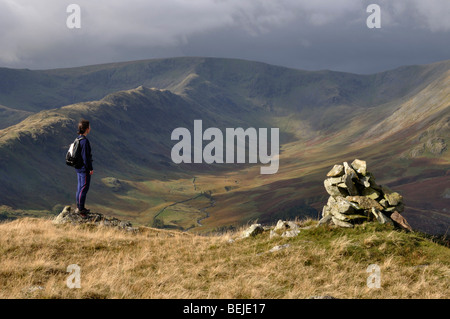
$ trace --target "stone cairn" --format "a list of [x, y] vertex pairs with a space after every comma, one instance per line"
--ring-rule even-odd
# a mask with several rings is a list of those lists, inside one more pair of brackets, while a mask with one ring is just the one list
[[367, 171], [366, 161], [355, 159], [350, 165], [346, 162], [341, 165], [336, 165], [328, 172], [327, 177], [324, 182], [324, 186], [327, 192], [330, 196], [327, 203], [323, 208], [322, 215], [319, 225], [326, 224], [333, 224], [340, 227], [352, 227], [356, 224], [366, 221], [377, 221], [382, 224], [388, 223], [406, 230], [412, 231], [411, 227], [400, 213], [404, 211], [403, 197], [386, 186], [376, 184], [373, 174]]

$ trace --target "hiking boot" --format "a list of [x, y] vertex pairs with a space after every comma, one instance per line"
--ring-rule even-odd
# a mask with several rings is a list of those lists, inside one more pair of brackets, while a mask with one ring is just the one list
[[82, 216], [83, 217], [87, 217], [87, 214], [90, 213], [90, 210], [85, 208], [81, 209], [83, 210], [78, 210], [78, 214]]

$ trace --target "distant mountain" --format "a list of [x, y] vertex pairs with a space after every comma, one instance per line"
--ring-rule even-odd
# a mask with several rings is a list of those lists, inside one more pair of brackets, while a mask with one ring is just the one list
[[[243, 60], [204, 58], [174, 58], [109, 64], [67, 69], [31, 71], [27, 70], [0, 69], [0, 104], [7, 106], [11, 116], [1, 117], [0, 144], [0, 203], [22, 209], [48, 209], [57, 204], [68, 204], [73, 201], [75, 185], [74, 170], [64, 164], [65, 151], [74, 138], [76, 122], [82, 117], [90, 119], [92, 124], [91, 143], [93, 147], [95, 176], [87, 202], [103, 211], [114, 210], [138, 223], [185, 229], [207, 230], [241, 224], [251, 220], [273, 221], [282, 216], [316, 216], [328, 197], [321, 182], [333, 163], [359, 158], [366, 160], [381, 184], [387, 184], [403, 194], [406, 205], [405, 216], [412, 226], [433, 233], [444, 233], [449, 225], [449, 186], [450, 60], [423, 66], [410, 66], [372, 75], [360, 75], [328, 71], [303, 71]], [[280, 171], [273, 175], [259, 175], [260, 164], [190, 164], [176, 165], [171, 161], [170, 152], [175, 142], [170, 139], [172, 130], [178, 127], [192, 128], [194, 119], [202, 119], [204, 128], [211, 127], [279, 127], [281, 135]]]
[[85, 101], [98, 100], [111, 93], [143, 86], [170, 90], [175, 93], [183, 92], [187, 85], [195, 84], [216, 89], [220, 86], [227, 91], [236, 90], [247, 98], [276, 100], [282, 98], [291, 104], [295, 100], [297, 106], [311, 106], [334, 104], [361, 104], [365, 106], [377, 105], [405, 95], [410, 92], [421, 88], [444, 73], [449, 68], [450, 60], [425, 66], [409, 66], [372, 75], [359, 75], [328, 71], [309, 72], [270, 65], [258, 62], [232, 59], [182, 57], [184, 58], [158, 59], [106, 64], [63, 69], [37, 70], [0, 68], [0, 104], [20, 110], [39, 111]]

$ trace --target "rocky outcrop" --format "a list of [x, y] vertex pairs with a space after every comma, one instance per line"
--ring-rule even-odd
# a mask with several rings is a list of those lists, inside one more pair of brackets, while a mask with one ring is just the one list
[[261, 224], [252, 224], [251, 226], [242, 232], [241, 237], [242, 238], [253, 237], [263, 232], [264, 230], [264, 229]]
[[294, 222], [290, 221], [285, 221], [279, 220], [277, 224], [270, 232], [270, 237], [275, 237], [279, 235], [282, 237], [293, 237], [297, 236], [300, 232], [299, 226]]
[[76, 212], [69, 206], [65, 206], [61, 213], [52, 220], [53, 224], [65, 224], [69, 223], [74, 225], [87, 224], [91, 224], [99, 226], [103, 226], [114, 227], [128, 231], [136, 232], [139, 228], [132, 227], [131, 223], [127, 221], [122, 221], [116, 218], [112, 217], [107, 217], [99, 213], [90, 212], [83, 216]]
[[383, 224], [388, 223], [409, 231], [413, 231], [404, 217], [400, 215], [404, 210], [403, 197], [399, 193], [392, 191], [389, 187], [382, 185], [376, 185], [375, 178], [367, 169], [366, 161], [356, 159], [350, 164], [344, 161], [343, 165], [334, 165], [331, 170], [327, 173], [327, 177], [324, 182], [325, 189], [330, 196], [322, 211], [322, 217], [318, 225], [331, 224], [341, 227], [352, 227], [356, 224], [366, 221], [376, 221]]
[[408, 223], [405, 218], [396, 211], [394, 211], [390, 216], [391, 219], [398, 225], [404, 229], [411, 231], [412, 231], [412, 229], [410, 225]]
[[263, 226], [260, 224], [253, 224], [241, 232], [240, 239], [250, 237], [254, 237], [264, 232], [269, 231], [269, 238], [278, 237], [278, 236], [288, 238], [297, 236], [301, 231], [303, 229], [307, 229], [313, 226], [300, 227], [298, 223], [291, 221], [287, 221], [279, 220], [275, 226]]

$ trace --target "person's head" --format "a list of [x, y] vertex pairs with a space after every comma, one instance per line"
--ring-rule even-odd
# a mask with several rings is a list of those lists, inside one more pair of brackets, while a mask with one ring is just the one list
[[78, 124], [78, 134], [85, 135], [87, 135], [90, 131], [90, 124], [88, 120], [82, 119], [81, 119]]

